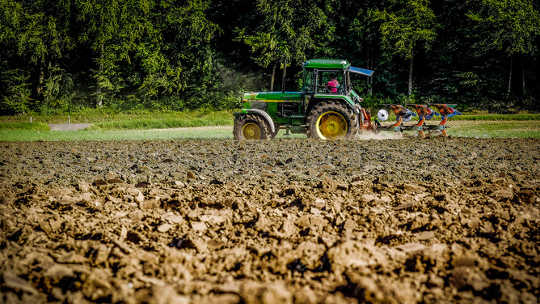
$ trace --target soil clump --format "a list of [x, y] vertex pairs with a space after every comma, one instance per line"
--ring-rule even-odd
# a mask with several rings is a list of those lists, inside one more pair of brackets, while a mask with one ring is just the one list
[[227, 140], [193, 140], [126, 142], [72, 142], [0, 143], [0, 284], [0, 303], [70, 302], [179, 303], [408, 303], [483, 302], [536, 303], [539, 297], [539, 176], [540, 140], [435, 138], [428, 140], [415, 139], [323, 142], [301, 139], [243, 142]]

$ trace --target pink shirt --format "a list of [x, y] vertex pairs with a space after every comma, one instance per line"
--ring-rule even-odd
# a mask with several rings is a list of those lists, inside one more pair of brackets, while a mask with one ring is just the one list
[[333, 79], [327, 83], [327, 87], [328, 86], [331, 93], [337, 93], [337, 87], [339, 86], [339, 82], [335, 79]]

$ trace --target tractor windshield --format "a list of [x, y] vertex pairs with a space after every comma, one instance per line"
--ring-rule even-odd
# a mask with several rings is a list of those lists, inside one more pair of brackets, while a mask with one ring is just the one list
[[349, 74], [353, 73], [371, 77], [375, 71], [351, 66], [343, 69], [304, 69], [303, 91], [307, 93], [326, 94], [348, 94], [351, 89], [351, 86]]
[[343, 89], [345, 88], [345, 82], [343, 70], [319, 70], [318, 80], [317, 87], [317, 93], [327, 93], [334, 94], [343, 93]]

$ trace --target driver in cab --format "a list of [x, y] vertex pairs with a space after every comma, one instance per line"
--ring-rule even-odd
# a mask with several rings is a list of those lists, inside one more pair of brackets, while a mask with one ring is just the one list
[[331, 79], [327, 84], [327, 89], [328, 89], [330, 93], [337, 93], [338, 91], [339, 83], [336, 78], [336, 75], [331, 75]]

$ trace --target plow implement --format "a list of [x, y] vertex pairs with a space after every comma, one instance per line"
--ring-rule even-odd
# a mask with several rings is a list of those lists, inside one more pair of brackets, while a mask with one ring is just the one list
[[[445, 137], [447, 136], [447, 131], [446, 133], [448, 119], [456, 115], [461, 115], [461, 113], [455, 109], [454, 110], [455, 104], [409, 104], [405, 105], [393, 104], [384, 104], [385, 108], [378, 111], [375, 121], [378, 130], [392, 130], [396, 132], [402, 132], [406, 130], [418, 130], [418, 137], [425, 138], [426, 136], [425, 131], [432, 133], [436, 132]], [[388, 108], [395, 116], [396, 120], [394, 124], [384, 126], [380, 123], [388, 120], [389, 116]], [[428, 124], [427, 121], [430, 121], [435, 115], [441, 118], [440, 124]], [[412, 117], [417, 117], [416, 123], [412, 124], [405, 124], [410, 121], [411, 121]]]

